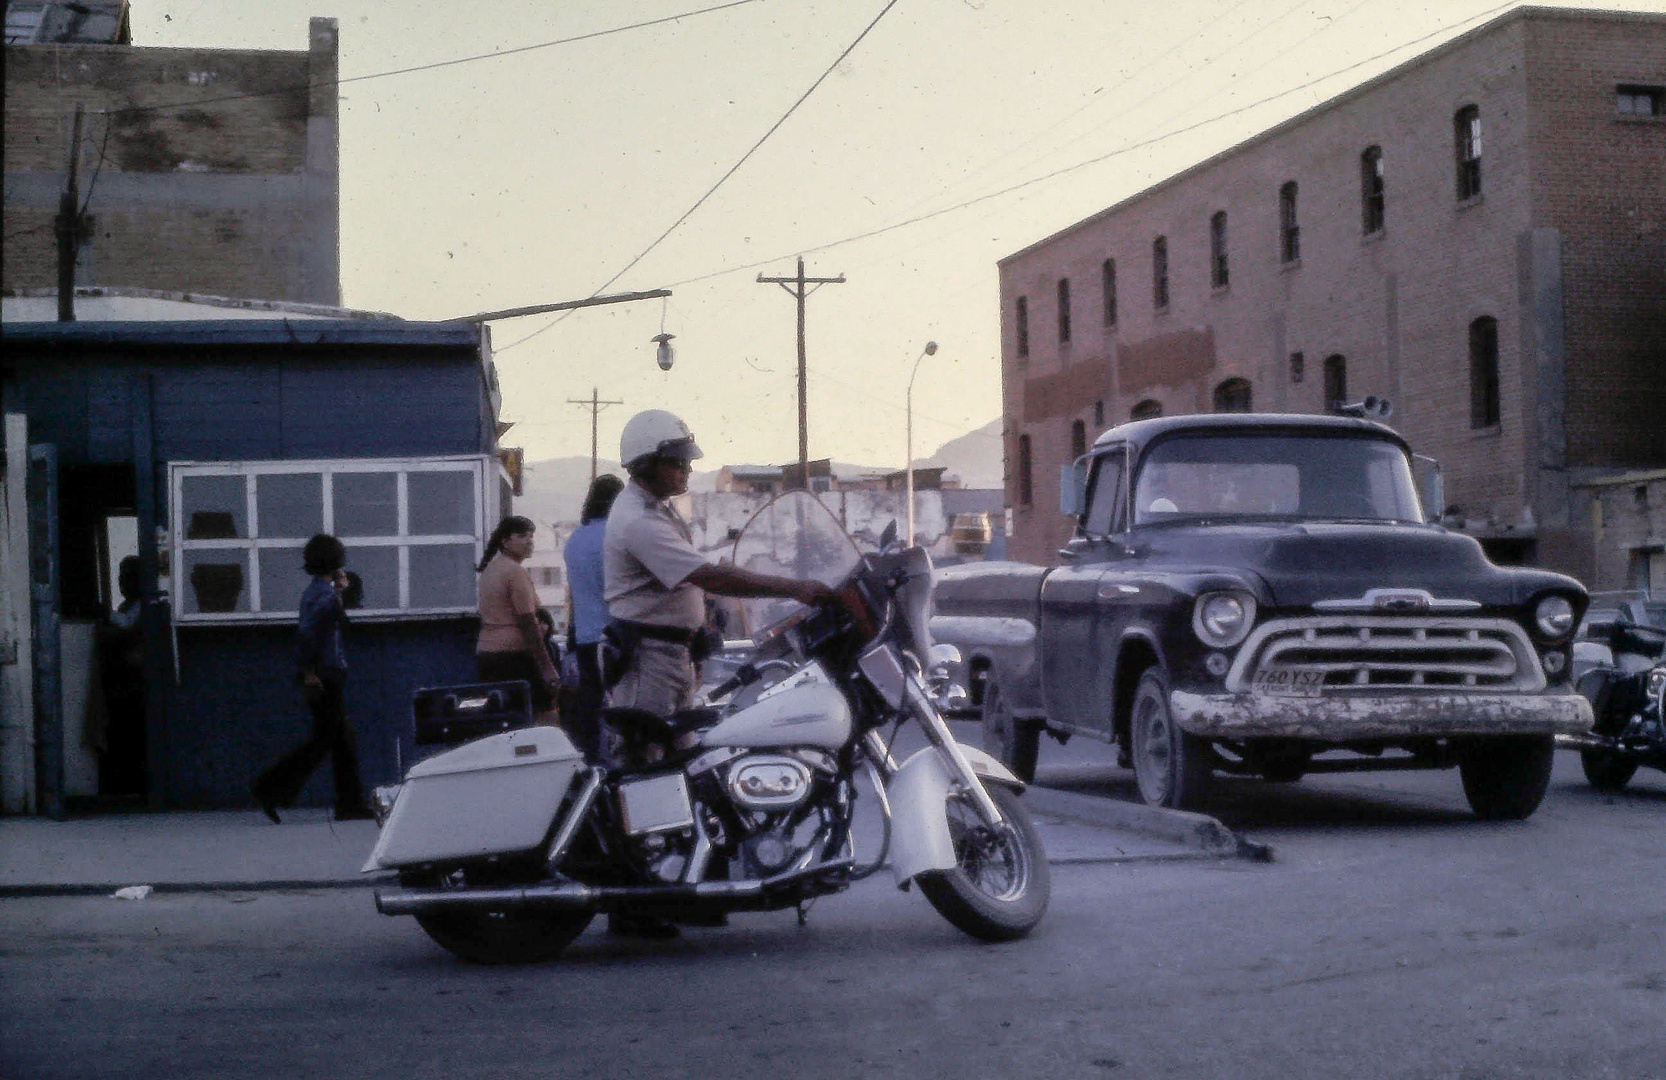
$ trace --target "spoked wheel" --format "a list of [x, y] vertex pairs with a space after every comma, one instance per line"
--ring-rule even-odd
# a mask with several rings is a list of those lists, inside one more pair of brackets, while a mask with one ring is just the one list
[[987, 790], [1010, 828], [998, 831], [988, 828], [965, 796], [952, 797], [945, 808], [958, 865], [953, 869], [925, 872], [918, 877], [921, 891], [936, 910], [959, 929], [985, 942], [1013, 941], [1028, 934], [1044, 915], [1050, 899], [1050, 873], [1041, 844], [1027, 811], [1011, 790], [991, 785]]
[[1637, 771], [1639, 763], [1616, 752], [1608, 750], [1585, 750], [1580, 753], [1583, 771], [1588, 781], [1594, 788], [1604, 791], [1619, 791], [1626, 785]]
[[1038, 758], [1042, 724], [1032, 720], [1021, 720], [1016, 717], [997, 683], [991, 682], [986, 689], [982, 711], [982, 734], [983, 748], [1009, 768], [1018, 779], [1026, 783], [1033, 782]]
[[[418, 924], [441, 947], [466, 962], [493, 965], [546, 962], [555, 958], [588, 926], [595, 913], [588, 909], [541, 912], [479, 911], [452, 911], [415, 915]], [[470, 883], [464, 871], [449, 873], [401, 873], [400, 882], [407, 887], [467, 887]], [[476, 880], [475, 885], [487, 884]]]
[[1137, 785], [1142, 799], [1148, 805], [1177, 809], [1196, 809], [1206, 801], [1212, 779], [1211, 753], [1207, 740], [1188, 734], [1175, 724], [1170, 711], [1166, 678], [1159, 668], [1153, 666], [1143, 674], [1136, 689], [1131, 714], [1131, 752]]

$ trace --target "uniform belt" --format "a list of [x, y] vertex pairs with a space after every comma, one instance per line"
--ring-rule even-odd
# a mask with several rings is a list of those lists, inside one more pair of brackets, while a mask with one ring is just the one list
[[633, 632], [644, 638], [685, 646], [689, 646], [694, 639], [697, 631], [690, 629], [624, 620], [618, 620]]

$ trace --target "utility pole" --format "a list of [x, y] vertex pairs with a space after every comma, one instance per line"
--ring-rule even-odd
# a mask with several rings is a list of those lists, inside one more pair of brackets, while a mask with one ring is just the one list
[[74, 109], [67, 170], [67, 185], [60, 197], [59, 211], [54, 219], [57, 247], [57, 278], [58, 322], [74, 321], [74, 271], [83, 224], [79, 206], [78, 175], [83, 119], [83, 105], [77, 101]]
[[806, 297], [816, 289], [806, 289], [811, 285], [838, 284], [847, 282], [842, 274], [837, 277], [805, 277], [804, 259], [800, 256], [797, 260], [797, 272], [795, 277], [767, 277], [761, 274], [757, 278], [758, 283], [776, 283], [796, 299], [797, 311], [798, 407], [798, 434], [800, 478], [804, 490], [809, 490], [808, 462], [805, 306]]
[[598, 473], [598, 422], [599, 412], [604, 408], [611, 405], [621, 405], [625, 402], [618, 400], [599, 400], [599, 390], [593, 388], [592, 399], [567, 399], [568, 403], [589, 407], [592, 413], [592, 434], [591, 481], [596, 480]]

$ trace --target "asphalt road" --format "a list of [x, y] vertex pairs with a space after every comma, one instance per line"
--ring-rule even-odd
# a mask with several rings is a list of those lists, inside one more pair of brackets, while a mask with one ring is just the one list
[[[1054, 867], [1053, 908], [1034, 937], [1009, 946], [981, 946], [951, 928], [919, 897], [878, 878], [818, 905], [803, 930], [789, 913], [737, 916], [726, 930], [693, 930], [673, 943], [620, 942], [593, 928], [556, 964], [512, 970], [463, 966], [427, 942], [411, 920], [379, 917], [362, 891], [157, 896], [138, 902], [83, 898], [0, 902], [0, 1076], [35, 1077], [723, 1077], [1201, 1077], [1666, 1078], [1666, 774], [1644, 773], [1617, 797], [1591, 793], [1565, 753], [1547, 804], [1527, 823], [1486, 825], [1469, 816], [1454, 772], [1327, 777], [1284, 786], [1227, 782], [1218, 811], [1228, 824], [1275, 846], [1276, 860]], [[1126, 774], [1091, 764], [1106, 757], [1075, 745], [1044, 757], [1044, 774], [1081, 790], [1128, 794]]]

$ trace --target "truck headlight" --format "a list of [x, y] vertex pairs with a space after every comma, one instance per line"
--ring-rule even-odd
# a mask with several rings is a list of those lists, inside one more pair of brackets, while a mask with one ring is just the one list
[[1540, 601], [1535, 610], [1535, 624], [1540, 633], [1546, 638], [1557, 639], [1564, 637], [1574, 628], [1575, 617], [1572, 603], [1564, 596], [1555, 595], [1547, 597]]
[[1233, 591], [1208, 593], [1199, 596], [1194, 606], [1193, 629], [1200, 640], [1215, 648], [1225, 648], [1237, 645], [1245, 639], [1254, 623], [1256, 612], [1256, 599], [1247, 592]]

